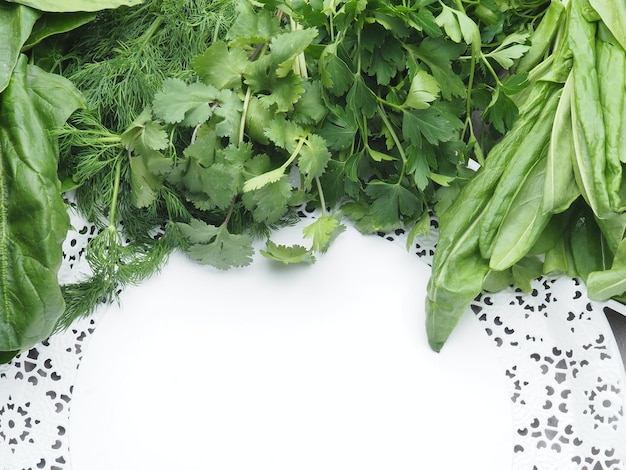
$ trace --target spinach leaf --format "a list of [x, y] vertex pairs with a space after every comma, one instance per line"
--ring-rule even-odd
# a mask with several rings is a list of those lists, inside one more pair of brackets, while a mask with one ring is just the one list
[[116, 8], [123, 6], [130, 6], [143, 3], [143, 0], [65, 0], [61, 1], [55, 0], [6, 0], [9, 2], [28, 6], [41, 11], [54, 12], [100, 11], [100, 10]]
[[61, 185], [57, 175], [57, 153], [49, 132], [61, 124], [82, 103], [69, 82], [61, 77], [45, 73], [36, 67], [27, 65], [27, 57], [21, 55], [8, 85], [1, 96], [0, 107], [0, 352], [19, 352], [48, 337], [52, 331], [65, 306], [57, 276], [62, 260], [62, 244], [69, 226], [69, 218], [61, 193]]
[[22, 51], [28, 50], [47, 38], [54, 35], [67, 32], [92, 21], [96, 18], [96, 12], [73, 12], [71, 13], [44, 13], [35, 24], [29, 37], [23, 46]]
[[34, 24], [42, 13], [27, 7], [19, 5], [10, 5], [0, 0], [0, 93], [8, 86], [13, 69], [18, 59], [22, 47], [30, 35]]

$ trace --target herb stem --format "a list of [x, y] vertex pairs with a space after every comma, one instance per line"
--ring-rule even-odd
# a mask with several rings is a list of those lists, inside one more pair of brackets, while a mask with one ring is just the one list
[[316, 175], [315, 180], [320, 200], [320, 204], [323, 216], [327, 215], [325, 198], [324, 195], [320, 179]]
[[236, 200], [234, 197], [231, 201], [228, 211], [222, 224], [223, 227], [227, 227], [227, 226], [234, 211]]
[[[117, 204], [119, 192], [121, 176], [121, 170], [122, 160], [119, 154], [118, 156], [115, 168], [114, 180], [114, 184], [112, 197], [110, 210], [109, 223], [109, 230], [116, 230], [116, 222]], [[130, 157], [130, 149], [128, 152]]]
[[404, 177], [406, 169], [407, 161], [406, 155], [402, 145], [387, 116], [383, 107], [379, 102], [379, 114], [383, 121], [394, 142], [402, 160], [402, 166], [400, 174], [398, 180], [399, 185]]
[[463, 131], [463, 135], [464, 137], [469, 127], [470, 134], [473, 136], [474, 132], [473, 127], [471, 120], [472, 114], [472, 98], [471, 96], [473, 88], [474, 76], [475, 78], [476, 59], [474, 55], [472, 55], [470, 61], [470, 66], [467, 89], [466, 92], [466, 114], [465, 125]]
[[162, 16], [158, 16], [152, 23], [150, 27], [145, 31], [139, 39], [139, 44], [141, 45], [140, 50], [141, 52], [145, 46], [152, 38], [156, 32], [160, 27], [164, 21]]
[[497, 85], [501, 85], [501, 81], [500, 78], [492, 66], [489, 62], [487, 57], [483, 54], [481, 52], [481, 58], [486, 67], [495, 79]]
[[238, 139], [238, 143], [243, 143], [245, 132], [245, 124], [249, 108], [250, 101], [252, 96], [252, 92], [251, 87], [247, 87], [246, 94], [244, 100], [243, 106], [240, 123]]

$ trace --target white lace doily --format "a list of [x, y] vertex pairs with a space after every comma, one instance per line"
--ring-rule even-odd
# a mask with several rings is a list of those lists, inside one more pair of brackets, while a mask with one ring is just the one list
[[[626, 375], [614, 337], [603, 311], [607, 304], [588, 301], [583, 285], [575, 280], [560, 277], [539, 279], [533, 283], [533, 292], [527, 294], [511, 289], [493, 294], [482, 294], [470, 307], [495, 343], [502, 369], [509, 385], [514, 428], [513, 470], [626, 470], [626, 389]], [[70, 330], [55, 336], [17, 357], [9, 364], [0, 366], [0, 469], [5, 470], [68, 470], [72, 468], [68, 440], [73, 383], [82, 357], [104, 309], [87, 319], [77, 321]], [[60, 275], [62, 282], [68, 282], [88, 271], [83, 256], [85, 244], [94, 234], [95, 228], [74, 214], [73, 229], [64, 246], [65, 261]], [[437, 237], [436, 222], [429, 235], [416, 240], [411, 251], [430, 265]], [[406, 233], [400, 232], [385, 235], [391, 242], [406, 244]]]

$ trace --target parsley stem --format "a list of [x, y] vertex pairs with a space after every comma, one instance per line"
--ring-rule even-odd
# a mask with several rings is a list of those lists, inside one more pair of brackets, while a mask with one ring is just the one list
[[487, 58], [484, 54], [481, 53], [481, 58], [486, 67], [495, 79], [497, 85], [501, 85], [501, 81], [500, 78], [497, 73], [489, 62]]
[[468, 83], [466, 93], [466, 117], [465, 124], [463, 132], [464, 137], [469, 126], [470, 133], [473, 135], [473, 127], [471, 122], [472, 108], [472, 97], [473, 85], [475, 74], [476, 63], [476, 59], [474, 55], [472, 55], [470, 61], [470, 69], [468, 79]]
[[404, 177], [407, 163], [407, 159], [402, 145], [387, 116], [383, 107], [379, 102], [379, 114], [383, 121], [394, 142], [402, 160], [402, 168], [398, 180], [399, 185]]

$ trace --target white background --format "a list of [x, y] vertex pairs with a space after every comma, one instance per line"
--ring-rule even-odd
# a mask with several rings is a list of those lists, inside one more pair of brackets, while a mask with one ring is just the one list
[[[251, 267], [223, 272], [196, 264], [176, 253], [161, 274], [123, 293], [121, 308], [111, 308], [100, 322], [86, 350], [73, 391], [69, 435], [71, 462], [73, 470], [125, 469], [306, 470], [502, 469], [511, 468], [513, 441], [510, 393], [493, 345], [473, 315], [467, 313], [439, 355], [429, 349], [424, 328], [424, 297], [430, 269], [415, 256], [376, 236], [363, 236], [350, 227], [313, 266], [282, 266], [257, 255]], [[278, 243], [300, 243], [301, 225], [281, 231]]]

